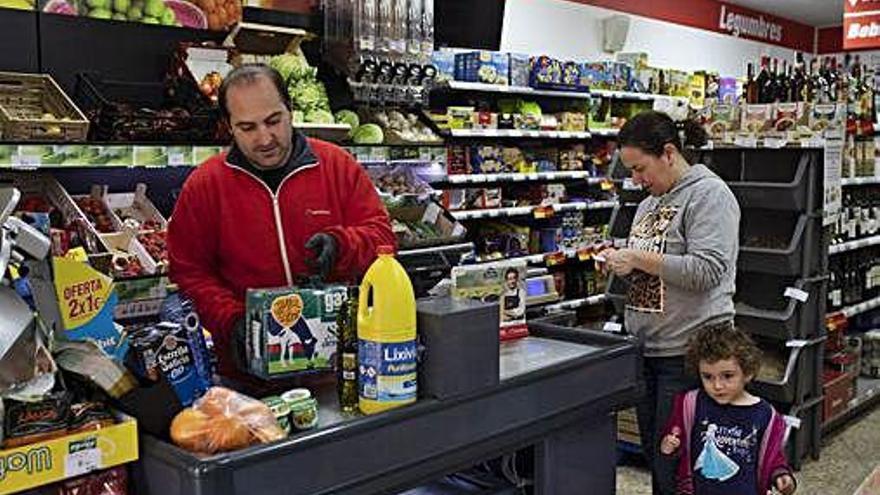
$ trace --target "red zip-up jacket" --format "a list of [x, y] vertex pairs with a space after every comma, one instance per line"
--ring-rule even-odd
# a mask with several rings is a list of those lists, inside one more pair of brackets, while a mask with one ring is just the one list
[[312, 254], [304, 246], [311, 236], [320, 232], [332, 235], [338, 243], [337, 261], [330, 280], [352, 280], [361, 277], [375, 258], [378, 245], [396, 245], [387, 212], [367, 174], [349, 153], [332, 144], [309, 138], [308, 143], [317, 162], [302, 164], [285, 177], [274, 194], [264, 182], [251, 173], [228, 162], [224, 153], [212, 157], [194, 171], [186, 181], [176, 204], [168, 229], [170, 276], [184, 294], [193, 300], [205, 326], [212, 334], [218, 354], [220, 373], [227, 376], [241, 376], [233, 358], [233, 325], [245, 315], [245, 295], [248, 288], [268, 288], [294, 285], [296, 276], [310, 274], [304, 259]]

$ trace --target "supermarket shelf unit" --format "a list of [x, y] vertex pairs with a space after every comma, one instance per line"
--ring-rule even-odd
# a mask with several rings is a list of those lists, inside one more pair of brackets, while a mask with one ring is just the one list
[[[789, 458], [796, 468], [808, 454], [818, 458], [820, 449], [822, 399], [822, 359], [825, 337], [824, 327], [828, 256], [826, 236], [822, 228], [823, 154], [821, 149], [791, 147], [779, 149], [763, 148], [726, 147], [701, 151], [701, 161], [726, 181], [739, 202], [742, 214], [741, 218], [736, 305], [738, 327], [754, 335], [760, 344], [787, 358], [784, 376], [774, 379], [761, 379], [753, 381], [753, 390], [771, 400], [785, 413], [800, 419], [802, 424], [789, 442]], [[612, 218], [611, 237], [622, 240], [627, 236], [635, 211], [635, 202], [617, 205]], [[619, 312], [623, 312], [624, 286], [623, 281], [612, 278], [606, 295]]]
[[[588, 171], [561, 170], [544, 172], [451, 174], [431, 181], [432, 188], [443, 190], [470, 187], [503, 187], [523, 183], [558, 183], [610, 190], [616, 185], [606, 177], [598, 177]], [[577, 101], [600, 97], [628, 99], [651, 100], [655, 95], [605, 93], [545, 90], [528, 87], [497, 85], [457, 81], [446, 81], [435, 87], [432, 93], [432, 103], [453, 104], [464, 94], [478, 94], [490, 99], [509, 96], [528, 97], [544, 101]], [[508, 219], [530, 223], [552, 222], [554, 217], [567, 212], [585, 212], [587, 218], [606, 218], [618, 202], [602, 200], [576, 200], [552, 205], [456, 210], [450, 212], [455, 219], [470, 225], [479, 225], [480, 221]], [[469, 142], [488, 143], [494, 142], [507, 143], [517, 140], [527, 140], [535, 146], [583, 142], [616, 136], [617, 129], [600, 129], [575, 132], [550, 130], [492, 129], [437, 129], [450, 145]], [[590, 262], [593, 257], [583, 249], [560, 249], [548, 252], [486, 259], [482, 263], [506, 260], [521, 260], [533, 266], [541, 266], [541, 276], [547, 276], [552, 268], [568, 264]], [[562, 294], [563, 300], [530, 304], [529, 314], [548, 314], [600, 305], [604, 303], [604, 295], [586, 294], [567, 298]]]
[[[860, 374], [859, 370], [855, 370], [851, 396], [843, 409], [823, 422], [823, 434], [831, 433], [863, 413], [880, 405], [880, 379], [874, 378]], [[880, 297], [873, 297], [843, 307], [834, 312], [829, 314], [828, 320], [832, 321], [839, 316], [847, 320], [854, 319], [859, 322], [861, 316], [874, 311], [880, 308]], [[862, 249], [880, 245], [880, 235], [866, 237], [829, 246], [829, 256], [844, 256]], [[845, 188], [850, 188], [863, 186], [880, 187], [880, 176], [845, 177], [841, 181], [841, 185]], [[875, 132], [880, 130], [875, 123]]]

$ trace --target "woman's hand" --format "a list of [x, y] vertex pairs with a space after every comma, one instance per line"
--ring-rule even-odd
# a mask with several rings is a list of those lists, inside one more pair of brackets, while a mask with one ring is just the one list
[[606, 256], [606, 261], [607, 269], [619, 276], [628, 276], [634, 269], [639, 269], [640, 263], [640, 256], [642, 252], [630, 249], [621, 249], [613, 252]]
[[606, 248], [593, 256], [595, 263], [596, 268], [604, 275], [608, 275], [609, 269], [608, 260], [617, 250], [613, 248]]

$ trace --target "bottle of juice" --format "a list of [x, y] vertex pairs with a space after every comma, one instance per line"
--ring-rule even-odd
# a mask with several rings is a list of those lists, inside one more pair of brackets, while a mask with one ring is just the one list
[[365, 414], [373, 414], [415, 402], [417, 393], [416, 348], [416, 307], [414, 293], [410, 280], [404, 269], [393, 257], [393, 248], [389, 246], [380, 246], [377, 251], [378, 257], [366, 273], [360, 287], [357, 322], [359, 373], [359, 409]]

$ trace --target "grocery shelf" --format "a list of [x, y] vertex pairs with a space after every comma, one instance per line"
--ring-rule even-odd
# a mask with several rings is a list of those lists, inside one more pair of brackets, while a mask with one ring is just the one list
[[486, 264], [495, 263], [503, 261], [524, 261], [530, 264], [538, 264], [545, 263], [549, 266], [563, 263], [565, 260], [557, 261], [561, 258], [570, 259], [576, 258], [580, 260], [585, 261], [591, 258], [593, 251], [588, 248], [576, 249], [578, 248], [566, 248], [558, 251], [510, 257], [504, 257], [496, 259], [479, 260], [476, 264]]
[[880, 184], [880, 176], [875, 176], [871, 177], [861, 177], [845, 178], [841, 179], [841, 185], [845, 187], [848, 186], [869, 185]]
[[[466, 220], [490, 218], [495, 218], [523, 216], [527, 216], [545, 208], [540, 206], [526, 206], [524, 207], [518, 207], [472, 210], [451, 211], [451, 215], [457, 220]], [[589, 203], [583, 202], [565, 203], [550, 206], [554, 212], [579, 211], [605, 209], [613, 208], [617, 203], [614, 201], [596, 201]]]
[[570, 300], [552, 304], [544, 306], [544, 309], [549, 312], [575, 309], [587, 306], [595, 305], [603, 303], [605, 299], [605, 294], [597, 294], [599, 295], [591, 296], [586, 298]]
[[409, 249], [405, 249], [398, 251], [397, 256], [410, 256], [437, 252], [450, 251], [454, 251], [466, 249], [473, 249], [475, 245], [471, 242], [464, 243], [460, 243], [423, 248]]
[[878, 298], [871, 299], [858, 304], [846, 307], [845, 307], [839, 311], [844, 314], [843, 315], [848, 318], [871, 310], [880, 307], [880, 297], [876, 297]]
[[604, 177], [592, 177], [588, 171], [557, 171], [555, 172], [515, 173], [479, 174], [466, 174], [448, 175], [446, 179], [442, 181], [452, 184], [466, 184], [508, 182], [547, 181], [560, 180], [584, 180], [589, 184], [600, 184], [610, 180]]
[[829, 255], [833, 255], [871, 246], [880, 245], [880, 235], [875, 235], [867, 238], [850, 241], [840, 244], [829, 246]]
[[645, 101], [652, 101], [656, 99], [669, 99], [681, 101], [686, 103], [690, 100], [686, 97], [661, 95], [646, 93], [641, 93], [624, 91], [606, 90], [597, 90], [593, 89], [590, 93], [594, 96], [616, 99], [621, 99]]
[[89, 168], [195, 166], [224, 149], [222, 145], [181, 145], [171, 144], [161, 145], [109, 143], [105, 144], [85, 143], [63, 144], [14, 144], [2, 143], [0, 147], [0, 169], [10, 169], [31, 170], [49, 168], [85, 167]]
[[836, 416], [829, 419], [824, 422], [822, 428], [823, 435], [838, 428], [854, 417], [876, 406], [880, 401], [880, 379], [856, 376], [856, 393], [854, 398], [849, 401], [847, 409]]
[[598, 129], [590, 129], [589, 132], [596, 136], [611, 137], [617, 136], [619, 133], [619, 129], [613, 128], [600, 128]]
[[591, 98], [591, 94], [587, 92], [566, 91], [537, 89], [525, 86], [512, 86], [451, 80], [435, 86], [436, 89], [495, 93], [525, 95], [583, 99], [587, 99]]
[[524, 138], [547, 139], [591, 139], [591, 132], [558, 131], [552, 130], [543, 131], [533, 130], [503, 129], [451, 129], [442, 132], [444, 135], [456, 138]]
[[530, 206], [526, 207], [518, 207], [476, 210], [451, 211], [452, 216], [457, 220], [463, 220], [489, 218], [511, 217], [531, 215], [536, 207]]

